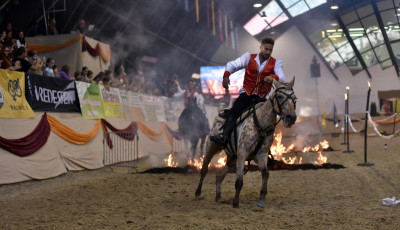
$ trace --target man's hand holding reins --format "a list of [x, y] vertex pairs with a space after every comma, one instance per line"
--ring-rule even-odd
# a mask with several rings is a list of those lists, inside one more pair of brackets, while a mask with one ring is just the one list
[[224, 88], [227, 90], [229, 89], [230, 80], [229, 77], [223, 77], [223, 83], [222, 83]]
[[272, 83], [274, 78], [271, 76], [266, 76], [264, 79], [265, 82], [268, 83]]

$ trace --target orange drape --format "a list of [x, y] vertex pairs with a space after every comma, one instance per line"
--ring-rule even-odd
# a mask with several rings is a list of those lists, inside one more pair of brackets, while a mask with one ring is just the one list
[[41, 45], [27, 44], [29, 50], [31, 50], [33, 49], [37, 51], [37, 53], [42, 53], [49, 52], [61, 49], [66, 47], [82, 39], [83, 36], [82, 35], [78, 35], [78, 36], [64, 43], [57, 45]]
[[152, 140], [156, 141], [160, 141], [162, 136], [161, 136], [163, 132], [166, 134], [168, 140], [171, 145], [173, 144], [173, 140], [167, 129], [165, 124], [163, 122], [162, 124], [159, 132], [156, 132], [147, 127], [146, 125], [139, 121], [137, 121], [138, 128], [147, 136]]
[[394, 121], [390, 119], [391, 120], [383, 121], [376, 121], [373, 119], [372, 119], [374, 123], [386, 125], [384, 124], [393, 124], [395, 122], [399, 122], [400, 121], [400, 117], [398, 118]]
[[79, 133], [71, 129], [65, 125], [60, 122], [50, 115], [47, 115], [48, 122], [50, 123], [51, 130], [60, 137], [69, 142], [78, 145], [82, 145], [88, 143], [91, 139], [95, 137], [99, 129], [101, 122], [101, 120], [99, 119], [92, 130], [87, 133]]
[[110, 45], [107, 45], [107, 53], [104, 53], [104, 52], [100, 43], [98, 43], [100, 52], [100, 55], [104, 62], [109, 62], [111, 58], [111, 52]]

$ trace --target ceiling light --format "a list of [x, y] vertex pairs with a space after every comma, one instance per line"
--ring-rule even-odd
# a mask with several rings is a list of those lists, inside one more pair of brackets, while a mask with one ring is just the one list
[[337, 4], [336, 5], [336, 1], [332, 1], [331, 7], [329, 7], [333, 10], [337, 10], [339, 8]]
[[257, 8], [262, 7], [262, 4], [260, 3], [255, 3], [254, 2], [253, 7]]

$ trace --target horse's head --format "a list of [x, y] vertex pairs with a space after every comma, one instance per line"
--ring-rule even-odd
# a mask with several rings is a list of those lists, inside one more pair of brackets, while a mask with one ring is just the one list
[[295, 112], [296, 106], [296, 101], [297, 99], [294, 93], [293, 88], [295, 79], [294, 77], [290, 83], [284, 83], [274, 80], [274, 84], [275, 90], [273, 94], [270, 97], [271, 105], [272, 103], [274, 113], [280, 116], [283, 121], [284, 126], [288, 128], [292, 126], [295, 122], [297, 118], [296, 111]]

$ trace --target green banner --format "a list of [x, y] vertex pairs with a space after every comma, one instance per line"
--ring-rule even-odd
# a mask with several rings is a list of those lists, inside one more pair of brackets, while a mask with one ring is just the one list
[[105, 118], [105, 113], [103, 108], [101, 92], [100, 91], [99, 85], [76, 81], [76, 85], [81, 108], [82, 116], [85, 119], [96, 119]]

